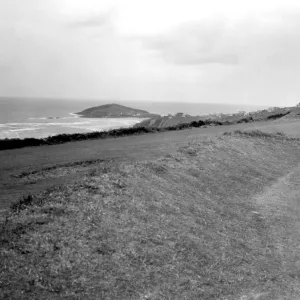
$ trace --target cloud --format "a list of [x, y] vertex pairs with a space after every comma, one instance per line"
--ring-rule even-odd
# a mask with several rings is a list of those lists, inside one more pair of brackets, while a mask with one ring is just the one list
[[[293, 102], [295, 98], [299, 103], [300, 88], [298, 81], [300, 74], [300, 14], [298, 10], [263, 13], [265, 14], [234, 15], [234, 19], [218, 15], [205, 17], [206, 11], [204, 5], [199, 19], [197, 9], [191, 5], [182, 5], [168, 15], [171, 6], [166, 3], [162, 11], [157, 0], [150, 11], [147, 5], [142, 11], [143, 3], [136, 6], [137, 1], [132, 1], [130, 8], [124, 1], [120, 7], [112, 8], [109, 0], [104, 6], [103, 1], [91, 0], [29, 0], [23, 3], [17, 0], [3, 0], [10, 5], [1, 6], [0, 0], [0, 37], [3, 42], [0, 49], [0, 77], [4, 78], [0, 83], [0, 95], [35, 95], [77, 97], [103, 97], [138, 100], [143, 99], [151, 100], [180, 101], [269, 103], [273, 105], [288, 97]], [[187, 11], [182, 12], [182, 7], [188, 7]]]
[[82, 16], [76, 20], [72, 21], [71, 21], [67, 24], [71, 27], [80, 28], [102, 27], [108, 25], [110, 25], [113, 21], [113, 11], [109, 11], [104, 13], [100, 13], [95, 15], [91, 15], [87, 17], [86, 16]]
[[74, 17], [74, 18], [63, 23], [66, 25], [65, 28], [73, 31], [76, 30], [76, 31], [80, 30], [80, 32], [93, 38], [101, 38], [104, 36], [114, 36], [117, 32], [115, 21], [116, 13], [115, 15], [115, 10], [111, 9], [105, 12], [97, 13], [91, 13]]
[[182, 65], [193, 65], [214, 64], [235, 65], [239, 63], [239, 58], [237, 52], [232, 47], [228, 47], [226, 40], [231, 39], [227, 37], [228, 33], [226, 25], [223, 20], [219, 21], [209, 22], [204, 21], [191, 23], [179, 26], [174, 30], [166, 34], [142, 39], [145, 47], [150, 50], [154, 50], [158, 54], [167, 62]]
[[300, 36], [298, 33], [300, 29], [299, 12], [277, 12], [277, 13], [254, 16], [235, 21], [224, 18], [197, 21], [179, 25], [177, 28], [164, 34], [148, 37], [140, 37], [145, 49], [149, 50], [156, 55], [162, 58], [168, 63], [180, 65], [201, 65], [210, 64], [229, 65], [236, 66], [242, 64], [252, 64], [260, 63], [275, 67], [290, 67], [299, 61], [298, 56], [300, 45]]
[[179, 59], [175, 62], [178, 64], [189, 65], [194, 65], [213, 64], [214, 64], [235, 65], [239, 63], [239, 60], [237, 55], [233, 54], [225, 54], [221, 55], [215, 55], [207, 56], [199, 55], [198, 58], [195, 54], [193, 57], [189, 58], [185, 57], [184, 59], [180, 60]]

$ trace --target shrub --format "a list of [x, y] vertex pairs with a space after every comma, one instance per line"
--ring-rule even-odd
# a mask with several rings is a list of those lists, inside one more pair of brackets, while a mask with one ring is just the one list
[[25, 209], [29, 206], [33, 204], [34, 197], [30, 194], [28, 196], [24, 196], [17, 202], [12, 204], [11, 207], [12, 210], [17, 212], [21, 210]]

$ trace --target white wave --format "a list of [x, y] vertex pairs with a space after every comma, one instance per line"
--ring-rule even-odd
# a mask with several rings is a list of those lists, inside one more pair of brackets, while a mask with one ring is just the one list
[[75, 118], [79, 118], [79, 115], [74, 113], [69, 113], [69, 115], [73, 116]]
[[27, 119], [31, 120], [45, 120], [49, 118], [47, 117], [32, 117]]
[[41, 125], [50, 126], [61, 126], [68, 127], [72, 125], [79, 125], [90, 124], [90, 122], [73, 122], [69, 123], [44, 123]]
[[72, 116], [64, 117], [53, 116], [43, 117], [33, 117], [27, 119], [31, 120], [44, 120], [59, 119], [74, 119], [80, 117], [76, 114], [74, 113], [70, 113], [68, 114]]
[[64, 120], [69, 119], [69, 120], [72, 119], [77, 119], [77, 117], [73, 116], [75, 117], [61, 117], [60, 119]]
[[37, 129], [38, 128], [21, 128], [19, 129], [11, 129], [8, 131], [12, 132], [16, 132], [29, 131], [33, 131]]
[[9, 123], [5, 124], [2, 124], [5, 126], [1, 126], [0, 124], [0, 127], [24, 127], [25, 125], [28, 126], [39, 126], [44, 124], [42, 123]]
[[125, 128], [142, 121], [142, 119], [132, 118], [92, 118], [84, 118], [72, 117], [70, 116], [53, 122], [53, 121], [48, 119], [46, 122], [44, 119], [39, 122], [37, 119], [36, 122], [13, 123], [0, 124], [0, 138], [14, 138], [16, 137], [21, 138], [34, 137], [38, 138], [65, 133], [80, 133], [98, 131], [106, 131], [121, 128]]
[[19, 126], [21, 124], [25, 124], [23, 123], [6, 123], [6, 125], [11, 126]]

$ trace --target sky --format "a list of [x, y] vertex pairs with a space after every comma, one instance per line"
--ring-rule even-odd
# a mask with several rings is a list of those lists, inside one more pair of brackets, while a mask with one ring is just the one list
[[0, 0], [0, 96], [76, 98], [87, 99], [105, 99], [172, 102], [223, 103], [277, 106], [289, 106], [300, 102], [300, 0], [294, 0], [162, 0]]

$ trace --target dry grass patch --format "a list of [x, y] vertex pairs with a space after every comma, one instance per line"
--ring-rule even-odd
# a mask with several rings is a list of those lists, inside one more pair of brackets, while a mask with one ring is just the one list
[[234, 136], [241, 136], [248, 137], [267, 138], [280, 139], [291, 140], [295, 140], [292, 138], [287, 136], [282, 132], [266, 132], [258, 129], [256, 130], [251, 130], [245, 131], [237, 130], [229, 132], [225, 132], [224, 135]]

